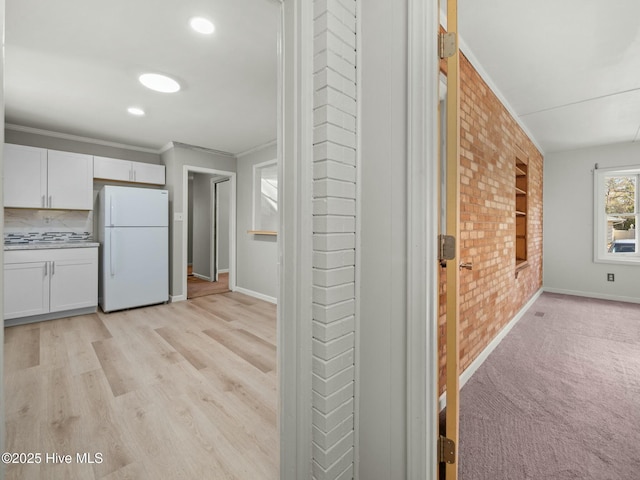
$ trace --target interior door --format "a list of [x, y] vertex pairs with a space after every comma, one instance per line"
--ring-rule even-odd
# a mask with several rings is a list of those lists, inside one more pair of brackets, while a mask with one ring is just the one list
[[447, 0], [447, 32], [453, 35], [455, 42], [451, 51], [443, 55], [447, 60], [447, 83], [445, 104], [446, 126], [441, 133], [445, 136], [446, 159], [442, 171], [443, 177], [441, 199], [443, 204], [442, 233], [454, 239], [450, 253], [442, 264], [446, 271], [446, 408], [445, 430], [446, 445], [453, 443], [455, 449], [448, 449], [453, 453], [444, 463], [444, 479], [449, 480], [458, 480], [459, 411], [459, 277], [461, 268], [471, 268], [460, 261], [460, 195], [459, 154], [460, 146], [459, 123], [460, 114], [459, 101], [459, 56], [457, 32], [457, 0]]

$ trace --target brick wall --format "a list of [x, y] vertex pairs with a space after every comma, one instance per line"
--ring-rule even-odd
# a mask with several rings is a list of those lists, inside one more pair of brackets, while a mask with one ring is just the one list
[[355, 0], [314, 0], [314, 108], [313, 265], [313, 333], [312, 360], [313, 364], [312, 433], [313, 478], [318, 480], [351, 479], [354, 473], [355, 311], [356, 150], [356, 6]]
[[[460, 271], [460, 346], [461, 372], [465, 370], [498, 333], [515, 315], [542, 285], [542, 204], [543, 158], [541, 154], [465, 57], [460, 55], [460, 134], [461, 140], [460, 163], [461, 226], [460, 241], [460, 262], [473, 262], [473, 271], [464, 270]], [[528, 163], [528, 267], [515, 274], [515, 195], [514, 182], [516, 157]], [[441, 271], [439, 332], [440, 378], [440, 391], [444, 392], [446, 383], [445, 356], [445, 275]]]

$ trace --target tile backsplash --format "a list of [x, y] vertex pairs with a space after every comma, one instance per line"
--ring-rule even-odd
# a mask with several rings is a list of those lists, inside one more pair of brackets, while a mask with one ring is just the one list
[[87, 232], [78, 233], [74, 232], [47, 232], [43, 233], [39, 232], [32, 232], [28, 233], [4, 233], [4, 245], [14, 245], [35, 243], [42, 242], [64, 242], [86, 240], [91, 239], [91, 234]]
[[9, 234], [33, 235], [52, 234], [74, 234], [92, 236], [93, 232], [93, 211], [87, 211], [55, 210], [40, 210], [4, 208], [4, 226], [5, 240]]

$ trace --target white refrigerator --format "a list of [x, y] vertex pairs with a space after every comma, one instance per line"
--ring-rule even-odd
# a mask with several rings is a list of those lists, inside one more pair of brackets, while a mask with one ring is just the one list
[[99, 303], [103, 311], [107, 312], [160, 303], [168, 301], [168, 259], [169, 255], [168, 242], [168, 194], [165, 190], [117, 186], [104, 186], [99, 193], [98, 228], [98, 235], [101, 246], [100, 262]]

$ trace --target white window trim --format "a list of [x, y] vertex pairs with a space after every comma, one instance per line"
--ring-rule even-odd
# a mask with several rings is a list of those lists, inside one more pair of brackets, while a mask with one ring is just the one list
[[[595, 167], [594, 173], [594, 262], [598, 263], [640, 265], [640, 251], [638, 239], [638, 228], [636, 228], [636, 252], [632, 253], [609, 253], [607, 249], [605, 229], [606, 229], [606, 219], [607, 215], [604, 208], [605, 188], [605, 178], [609, 176], [638, 175], [639, 181], [636, 188], [640, 188], [640, 165], [627, 166], [603, 168]], [[636, 218], [640, 217], [640, 192], [636, 191]]]
[[252, 230], [265, 230], [261, 217], [260, 204], [262, 192], [261, 180], [261, 176], [260, 172], [267, 167], [278, 166], [278, 159], [273, 159], [253, 165], [253, 178], [252, 183], [253, 187], [252, 202]]

